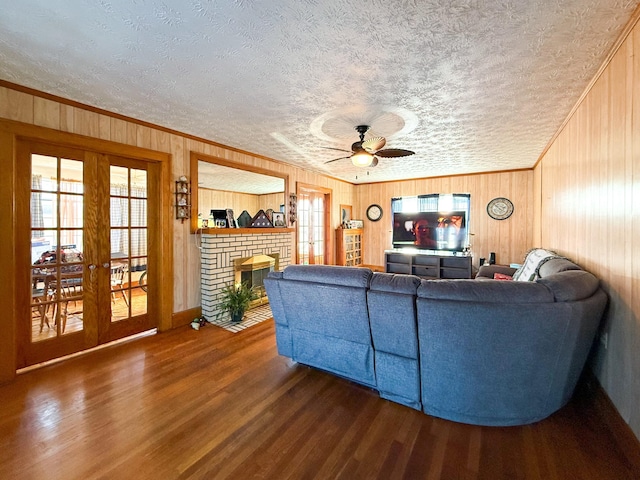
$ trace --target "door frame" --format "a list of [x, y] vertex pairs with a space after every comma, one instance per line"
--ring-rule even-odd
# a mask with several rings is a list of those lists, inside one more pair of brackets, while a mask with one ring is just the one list
[[[324, 199], [324, 221], [325, 229], [324, 233], [325, 251], [325, 265], [334, 265], [334, 250], [331, 219], [332, 201], [332, 189], [327, 188], [314, 185], [297, 182], [296, 185], [296, 193], [299, 198], [303, 192], [319, 193], [323, 195]], [[299, 263], [299, 255], [298, 244], [299, 242], [298, 227], [296, 223], [295, 242], [295, 253], [296, 263]]]
[[0, 329], [3, 333], [0, 337], [0, 383], [11, 380], [15, 377], [18, 362], [17, 339], [18, 306], [17, 277], [18, 268], [16, 251], [20, 248], [16, 241], [17, 212], [24, 210], [23, 200], [16, 192], [16, 173], [21, 167], [18, 163], [17, 155], [18, 143], [23, 140], [85, 150], [101, 154], [111, 155], [157, 163], [159, 167], [159, 200], [158, 211], [148, 213], [150, 221], [157, 222], [160, 239], [148, 239], [155, 244], [159, 255], [157, 275], [149, 279], [150, 288], [155, 288], [158, 293], [158, 331], [169, 330], [172, 326], [173, 296], [173, 234], [162, 234], [172, 231], [171, 154], [143, 148], [51, 129], [9, 120], [0, 119], [0, 165], [2, 173], [0, 177], [0, 203], [4, 206], [0, 210], [0, 256], [5, 281], [0, 293], [0, 303], [7, 313], [0, 318]]

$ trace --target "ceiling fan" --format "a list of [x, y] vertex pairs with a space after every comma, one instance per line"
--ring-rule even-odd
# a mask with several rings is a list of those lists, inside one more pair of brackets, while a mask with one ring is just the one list
[[[364, 140], [365, 133], [369, 130], [370, 126], [366, 125], [359, 125], [354, 128], [359, 133], [360, 141], [353, 143], [351, 147], [351, 155], [330, 160], [324, 163], [329, 163], [345, 159], [351, 159], [354, 166], [367, 167], [375, 167], [378, 163], [378, 157], [400, 157], [412, 155], [416, 153], [409, 150], [388, 148], [383, 150], [387, 140], [383, 137], [375, 137]], [[349, 152], [348, 150], [328, 147], [322, 147], [328, 149]]]

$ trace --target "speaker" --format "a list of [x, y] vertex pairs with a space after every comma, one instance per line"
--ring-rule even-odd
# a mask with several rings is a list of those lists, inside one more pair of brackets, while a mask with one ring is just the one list
[[496, 253], [492, 252], [490, 254], [489, 260], [489, 264], [491, 265], [495, 264], [496, 261], [495, 254]]

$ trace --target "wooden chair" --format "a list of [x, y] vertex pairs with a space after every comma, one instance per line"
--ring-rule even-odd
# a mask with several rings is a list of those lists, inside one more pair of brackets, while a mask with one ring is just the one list
[[125, 288], [128, 278], [128, 264], [121, 264], [112, 268], [111, 273], [111, 284], [112, 302], [116, 303], [115, 302], [118, 293], [119, 293], [127, 306], [129, 306], [129, 300], [127, 294], [127, 289]]
[[[73, 303], [74, 308], [78, 306], [78, 301], [82, 306], [83, 300], [83, 296], [82, 273], [66, 273], [61, 275], [60, 284], [56, 282], [51, 282], [50, 287], [53, 292], [57, 292], [58, 305], [60, 310], [60, 317], [63, 333], [65, 332], [69, 310], [69, 304]], [[74, 310], [70, 313], [75, 314], [82, 313], [82, 309], [78, 310]]]
[[40, 324], [39, 331], [41, 334], [45, 323], [49, 329], [50, 327], [48, 312], [50, 305], [50, 295], [46, 288], [37, 288], [32, 290], [32, 319], [40, 318]]

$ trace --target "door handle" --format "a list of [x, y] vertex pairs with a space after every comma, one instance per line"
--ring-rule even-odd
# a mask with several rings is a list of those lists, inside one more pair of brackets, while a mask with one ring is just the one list
[[110, 263], [108, 262], [106, 262], [101, 265], [105, 268], [110, 268]]
[[90, 271], [90, 281], [93, 282], [95, 278], [95, 271], [97, 267], [98, 266], [94, 264], [90, 264], [89, 263], [88, 268]]

